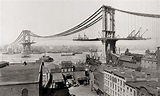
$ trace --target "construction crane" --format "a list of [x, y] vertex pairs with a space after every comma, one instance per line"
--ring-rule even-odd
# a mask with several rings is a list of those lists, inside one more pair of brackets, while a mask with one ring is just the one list
[[138, 31], [133, 37], [136, 37], [139, 33], [140, 35], [140, 32], [142, 28], [141, 26], [140, 29]]
[[89, 39], [84, 32], [84, 38], [82, 39]]
[[128, 37], [132, 37], [134, 32], [136, 31], [134, 29], [128, 36]]
[[140, 37], [142, 37], [148, 30], [147, 28], [141, 35]]
[[[148, 29], [145, 30], [143, 33], [140, 35], [140, 31], [141, 31], [142, 27], [139, 28], [138, 32], [134, 34], [133, 33], [135, 32], [135, 30], [132, 31], [128, 36], [127, 38], [132, 40], [147, 40], [147, 39], [151, 39], [151, 38], [144, 38], [142, 37], [148, 31]], [[139, 34], [139, 35], [138, 34]], [[138, 35], [138, 36], [137, 36]]]

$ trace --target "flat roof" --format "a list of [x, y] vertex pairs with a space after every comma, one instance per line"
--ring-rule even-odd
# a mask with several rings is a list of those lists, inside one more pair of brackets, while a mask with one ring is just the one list
[[86, 77], [85, 74], [85, 72], [84, 71], [80, 71], [78, 72], [74, 72], [75, 79], [76, 78], [82, 78]]
[[64, 80], [62, 73], [53, 73], [52, 76], [53, 76], [53, 80]]
[[132, 78], [133, 80], [132, 76], [139, 77], [143, 77], [146, 75], [141, 72], [135, 71], [133, 71], [129, 69], [126, 69], [122, 68], [124, 69], [113, 67], [111, 67], [104, 70], [104, 71], [108, 72], [117, 76], [123, 79], [125, 79], [125, 78], [130, 81], [133, 81]]
[[127, 62], [123, 62], [122, 66], [123, 66], [135, 69], [138, 67], [140, 67], [140, 64], [135, 63], [137, 64]]
[[52, 68], [53, 69], [59, 68], [59, 65], [52, 63], [50, 63], [50, 64], [45, 67], [47, 67], [50, 72]]
[[23, 65], [13, 65], [5, 67], [0, 69], [0, 84], [8, 84], [6, 83], [11, 84], [21, 83], [28, 82], [38, 82], [39, 80], [38, 81], [39, 71], [40, 65], [38, 64], [29, 64], [25, 66]]
[[157, 59], [154, 57], [145, 57], [141, 58], [142, 60], [151, 61], [154, 62], [152, 61], [157, 62]]
[[140, 81], [136, 82], [126, 82], [126, 84], [134, 88], [139, 88], [143, 87], [147, 89], [150, 93], [154, 93], [158, 92], [157, 89], [157, 87], [160, 87], [160, 83], [159, 82], [151, 81]]

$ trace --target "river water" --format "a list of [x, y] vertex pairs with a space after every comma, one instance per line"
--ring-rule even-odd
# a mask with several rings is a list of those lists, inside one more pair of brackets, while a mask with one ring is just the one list
[[[12, 55], [6, 54], [1, 54], [0, 57], [0, 61], [6, 61], [12, 63], [21, 63], [25, 61], [28, 62], [34, 62], [44, 55], [45, 54], [31, 54], [31, 57], [29, 58], [21, 58], [22, 55], [20, 54], [10, 54]], [[46, 55], [52, 57], [54, 59], [54, 63], [57, 64], [58, 64], [62, 61], [71, 61], [75, 63], [75, 62], [80, 61], [84, 61], [86, 57], [86, 55], [87, 53], [72, 55], [74, 56], [60, 56], [62, 55], [58, 53], [56, 54], [50, 53], [46, 53]]]
[[[29, 58], [21, 58], [22, 54], [9, 54], [11, 55], [7, 54], [0, 54], [0, 61], [6, 61], [12, 63], [23, 63], [24, 61], [29, 62], [34, 62], [44, 55], [44, 54], [31, 54], [31, 57]], [[53, 58], [54, 59], [54, 63], [57, 64], [58, 64], [62, 61], [72, 61], [74, 63], [80, 61], [85, 61], [86, 55], [87, 54], [91, 54], [87, 52], [83, 52], [83, 54], [78, 54], [71, 56], [61, 56], [61, 54], [59, 53], [54, 54], [56, 53], [46, 53], [46, 55], [47, 55]], [[102, 57], [102, 52], [98, 52], [97, 54], [100, 58], [102, 62], [105, 62], [105, 60], [103, 56]], [[144, 52], [143, 50], [139, 50], [135, 51], [136, 50], [130, 52], [137, 53], [143, 54]]]

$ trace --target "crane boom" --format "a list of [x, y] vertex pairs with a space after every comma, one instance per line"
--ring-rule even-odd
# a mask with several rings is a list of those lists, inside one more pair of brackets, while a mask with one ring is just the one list
[[132, 36], [133, 32], [135, 32], [135, 30], [133, 30], [128, 36], [128, 37]]
[[140, 34], [140, 30], [143, 28], [141, 26], [140, 28], [136, 34], [133, 36], [136, 37], [139, 32]]
[[149, 30], [147, 29], [141, 34], [141, 38], [144, 34], [145, 33]]

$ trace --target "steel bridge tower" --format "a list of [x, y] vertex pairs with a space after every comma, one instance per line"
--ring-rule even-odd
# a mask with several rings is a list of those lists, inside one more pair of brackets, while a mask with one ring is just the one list
[[32, 53], [31, 48], [31, 44], [32, 44], [36, 43], [32, 41], [31, 43], [31, 41], [30, 30], [23, 30], [22, 32], [23, 36], [22, 39], [22, 43], [21, 43], [23, 47], [23, 52], [21, 53], [27, 54], [31, 54]]
[[111, 52], [114, 53], [116, 53], [116, 43], [117, 39], [115, 39], [115, 17], [114, 19], [115, 15], [115, 10], [109, 6], [102, 6], [102, 17], [103, 15], [102, 22], [102, 27], [103, 37], [102, 41], [105, 45], [106, 61], [106, 63], [108, 63], [110, 59], [111, 56], [109, 56]]

